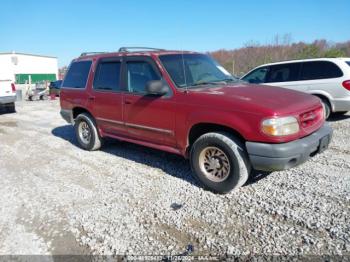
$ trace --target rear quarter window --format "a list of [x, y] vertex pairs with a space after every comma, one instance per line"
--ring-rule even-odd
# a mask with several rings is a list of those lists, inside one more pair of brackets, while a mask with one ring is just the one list
[[345, 62], [350, 66], [350, 61]]
[[343, 73], [339, 67], [335, 64], [331, 62], [327, 61], [315, 61], [313, 62], [304, 62], [302, 65], [301, 79], [299, 80], [310, 80], [325, 79], [342, 77]]
[[62, 87], [69, 88], [85, 88], [90, 69], [92, 61], [80, 61], [78, 62], [73, 62], [70, 66], [66, 76], [63, 83]]

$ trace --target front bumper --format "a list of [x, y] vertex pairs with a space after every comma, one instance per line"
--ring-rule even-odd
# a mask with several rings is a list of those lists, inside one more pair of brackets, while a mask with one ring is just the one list
[[0, 105], [10, 104], [15, 102], [16, 100], [16, 96], [6, 96], [4, 97], [0, 97]]
[[273, 171], [289, 169], [303, 163], [316, 154], [324, 151], [328, 146], [331, 140], [332, 134], [333, 132], [331, 127], [326, 123], [323, 127], [306, 137], [286, 143], [276, 144], [272, 144], [252, 142], [246, 142], [247, 151], [251, 162], [254, 169], [265, 171]]

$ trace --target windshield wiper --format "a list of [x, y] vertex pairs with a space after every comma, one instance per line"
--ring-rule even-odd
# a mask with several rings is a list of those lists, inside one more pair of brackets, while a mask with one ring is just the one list
[[221, 80], [219, 81], [205, 81], [207, 82], [202, 81], [189, 85], [189, 87], [193, 86], [206, 85], [219, 85], [223, 83], [224, 83], [226, 82]]
[[239, 80], [240, 79], [230, 78], [226, 78], [228, 79], [223, 79], [219, 81], [228, 82], [238, 82]]

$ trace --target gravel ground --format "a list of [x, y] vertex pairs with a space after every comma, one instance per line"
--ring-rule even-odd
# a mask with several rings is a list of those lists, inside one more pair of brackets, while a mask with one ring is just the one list
[[93, 152], [84, 151], [77, 147], [73, 129], [59, 117], [59, 101], [40, 101], [36, 102], [22, 102], [17, 105], [17, 114], [0, 114], [0, 215], [0, 254], [131, 254], [135, 255], [158, 254], [182, 254], [190, 244], [195, 255], [251, 254], [324, 255], [350, 255], [350, 114], [330, 120], [334, 130], [334, 138], [328, 150], [299, 167], [286, 171], [255, 175], [245, 187], [226, 195], [216, 195], [201, 188], [191, 177], [188, 162], [178, 156], [119, 141], [110, 141], [101, 151]]

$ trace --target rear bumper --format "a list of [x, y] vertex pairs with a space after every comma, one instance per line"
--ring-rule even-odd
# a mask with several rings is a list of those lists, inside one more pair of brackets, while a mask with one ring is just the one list
[[72, 110], [61, 109], [60, 113], [63, 119], [67, 121], [67, 122], [71, 124], [75, 121], [73, 121], [73, 117]]
[[350, 97], [347, 97], [339, 99], [334, 99], [331, 101], [333, 105], [333, 109], [332, 107], [333, 112], [350, 111]]
[[285, 170], [294, 167], [303, 163], [316, 154], [325, 150], [328, 146], [333, 132], [331, 127], [326, 123], [324, 126], [310, 135], [301, 139], [281, 144], [273, 144], [250, 142], [246, 142], [246, 146], [253, 168], [257, 170], [270, 171]]
[[6, 96], [4, 97], [0, 97], [0, 105], [3, 105], [13, 103], [16, 101], [16, 96]]

